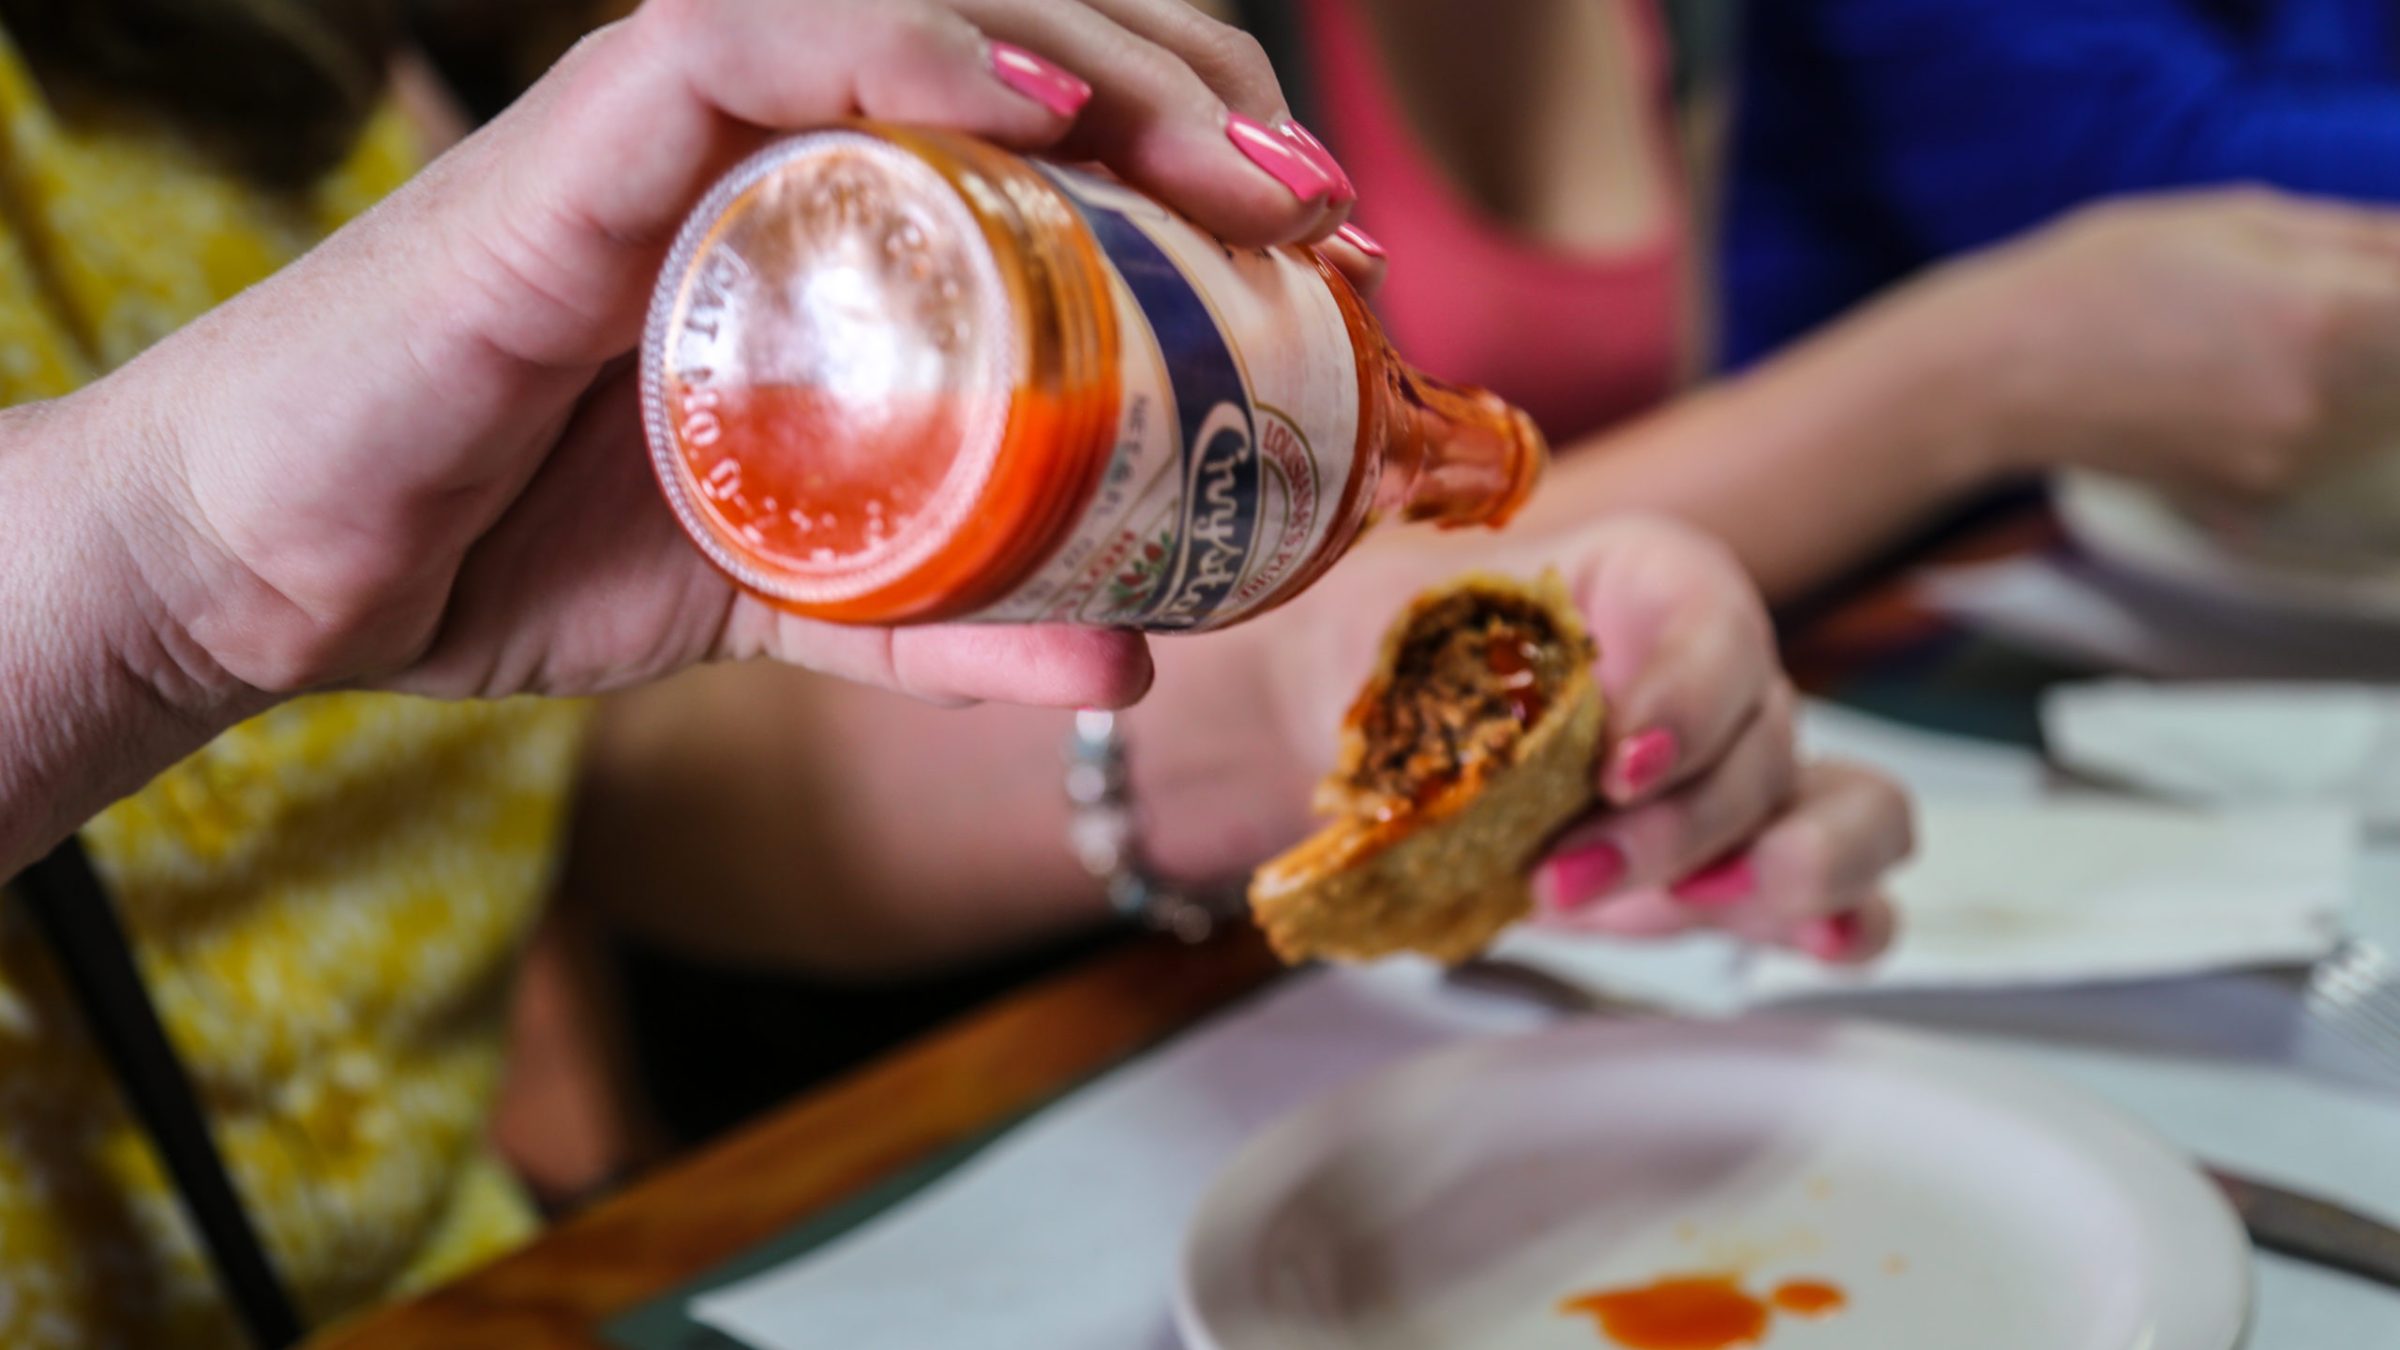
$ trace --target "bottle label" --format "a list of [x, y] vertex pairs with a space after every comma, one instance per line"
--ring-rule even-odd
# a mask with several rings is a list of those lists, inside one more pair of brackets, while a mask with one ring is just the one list
[[1173, 631], [1223, 626], [1269, 603], [1325, 543], [1356, 459], [1360, 411], [1355, 358], [1346, 323], [1331, 290], [1306, 262], [1278, 251], [1230, 249], [1146, 197], [1088, 174], [1044, 164], [1043, 169], [1081, 213], [1109, 264], [1120, 333], [1121, 403], [1115, 446], [1096, 493], [1064, 545], [1009, 597], [973, 617], [983, 622], [1054, 622]]

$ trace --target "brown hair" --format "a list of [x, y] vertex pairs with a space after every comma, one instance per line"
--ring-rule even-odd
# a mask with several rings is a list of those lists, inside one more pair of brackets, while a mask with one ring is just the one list
[[131, 107], [170, 119], [206, 150], [264, 186], [289, 187], [305, 184], [339, 162], [378, 103], [403, 28], [401, 0], [0, 0], [0, 23], [19, 46], [64, 114], [97, 116]]

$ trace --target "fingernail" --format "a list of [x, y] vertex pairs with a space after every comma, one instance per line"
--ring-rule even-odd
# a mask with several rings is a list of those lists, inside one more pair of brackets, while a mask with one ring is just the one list
[[1749, 897], [1756, 889], [1755, 870], [1748, 856], [1736, 856], [1718, 862], [1686, 877], [1672, 886], [1669, 892], [1678, 900], [1689, 905], [1703, 907], [1727, 905]]
[[1327, 197], [1336, 190], [1337, 181], [1287, 139], [1278, 135], [1263, 123], [1238, 112], [1228, 111], [1227, 135], [1237, 149], [1300, 199], [1309, 200]]
[[1859, 915], [1851, 910], [1811, 922], [1799, 933], [1799, 945], [1812, 956], [1822, 961], [1838, 961], [1847, 956], [1857, 945], [1862, 927]]
[[1625, 876], [1629, 866], [1624, 855], [1615, 845], [1601, 841], [1562, 853], [1545, 863], [1535, 883], [1545, 909], [1558, 914], [1574, 910], [1615, 889]]
[[1020, 46], [993, 40], [989, 45], [990, 65], [1000, 80], [1016, 92], [1035, 101], [1059, 117], [1073, 117], [1089, 100], [1093, 91], [1088, 83], [1053, 63]]
[[1335, 231], [1336, 236], [1367, 256], [1377, 259], [1384, 259], [1387, 255], [1383, 246], [1371, 236], [1354, 224], [1346, 222]]
[[1620, 803], [1639, 799], [1663, 782], [1675, 765], [1679, 748], [1674, 734], [1665, 728], [1654, 728], [1636, 734], [1619, 745], [1610, 777], [1611, 796]]
[[1324, 143], [1297, 121], [1286, 118], [1279, 125], [1283, 135], [1334, 184], [1328, 200], [1331, 205], [1342, 205], [1357, 200], [1357, 193], [1351, 179]]

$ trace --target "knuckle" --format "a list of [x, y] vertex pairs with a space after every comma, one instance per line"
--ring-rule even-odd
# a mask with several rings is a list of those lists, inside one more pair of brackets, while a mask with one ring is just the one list
[[1765, 728], [1779, 746], [1789, 750], [1796, 741], [1799, 698], [1795, 688], [1788, 676], [1778, 673], [1771, 681], [1763, 697], [1761, 714]]
[[1778, 733], [1778, 738], [1762, 776], [1760, 796], [1770, 809], [1780, 808], [1791, 802], [1798, 794], [1802, 778], [1802, 770], [1789, 728]]
[[320, 631], [297, 630], [256, 642], [251, 647], [219, 658], [226, 669], [252, 688], [277, 697], [296, 696], [329, 680], [340, 665], [339, 658], [346, 654]]
[[1247, 30], [1193, 11], [1194, 25], [1182, 48], [1196, 73], [1211, 83], [1249, 93], [1280, 90], [1264, 45]]
[[2135, 213], [2156, 214], [2162, 218], [2182, 220], [2198, 228], [2232, 227], [2245, 233], [2272, 228], [2286, 216], [2289, 206], [2283, 195], [2252, 181], [2170, 194], [2151, 204], [2136, 198], [2118, 209], [2127, 213], [2127, 218], [2135, 218]]
[[879, 44], [884, 54], [893, 59], [911, 61], [952, 54], [962, 43], [974, 40], [973, 27], [956, 13], [921, 0], [884, 0], [867, 8], [880, 26]]
[[1738, 558], [1724, 541], [1715, 535], [1671, 519], [1645, 518], [1642, 524], [1659, 542], [1660, 546], [1675, 551], [1722, 576], [1742, 576]]
[[2285, 211], [2286, 198], [2280, 193], [2262, 182], [2248, 181], [2231, 185], [2222, 190], [2222, 198], [2230, 208], [2253, 219], [2263, 220], [2279, 216]]
[[2305, 469], [2312, 447], [2325, 437], [2336, 419], [2331, 394], [2312, 376], [2297, 374], [2261, 381], [2242, 402], [2242, 415], [2232, 423], [2234, 432], [2221, 463], [2228, 487], [2252, 494], [2276, 494], [2291, 488]]
[[1776, 795], [1780, 771], [1763, 767], [1747, 774], [1746, 781], [1715, 785], [1700, 795], [1686, 815], [1676, 851], [1678, 860], [1688, 865], [1704, 864], [1738, 848], [1759, 835], [1772, 818], [1781, 798]]
[[2319, 291], [2306, 296], [2288, 308], [2277, 323], [2282, 341], [2302, 370], [2312, 372], [2323, 369], [2340, 355], [2349, 339], [2347, 316], [2341, 296], [2329, 291]]
[[2301, 457], [2297, 452], [2297, 437], [2277, 437], [2271, 440], [2254, 442], [2238, 448], [2224, 462], [2227, 485], [2240, 495], [2255, 499], [2268, 499], [2281, 496], [2292, 488], [2302, 475]]
[[2300, 443], [2320, 435], [2334, 418], [2333, 400], [2328, 390], [2317, 380], [2295, 381], [2275, 404], [2273, 411], [2275, 418], [2272, 428], [2287, 445]]
[[1610, 836], [1624, 854], [1628, 866], [1627, 885], [1658, 884], [1673, 880], [1708, 857], [1696, 840], [1698, 821], [1692, 805], [1681, 801], [1668, 801], [1643, 808], [1623, 816]]
[[1785, 903], [1792, 909], [1808, 910], [1830, 890], [1837, 864], [1838, 849], [1826, 828], [1816, 820], [1797, 820], [1779, 831], [1774, 841], [1771, 872], [1784, 894]]
[[644, 0], [630, 22], [651, 39], [679, 44], [715, 32], [723, 20], [724, 10], [723, 0]]
[[634, 17], [628, 16], [597, 27], [579, 37], [550, 66], [552, 72], [571, 75], [582, 71], [599, 59], [602, 54], [621, 44], [639, 29]]
[[1762, 709], [1755, 733], [1759, 744], [1755, 763], [1747, 770], [1755, 781], [1747, 786], [1749, 794], [1764, 812], [1780, 809], [1797, 797], [1804, 775], [1797, 748], [1795, 720], [1790, 703], [1777, 700], [1771, 690], [1768, 703]]
[[[1143, 123], [1158, 119], [1206, 123], [1212, 132], [1219, 130], [1227, 102], [1212, 88], [1195, 57], [1164, 42], [1128, 35], [1109, 51], [1108, 61], [1117, 78], [1111, 83], [1145, 105]], [[1277, 197], [1272, 183], [1252, 184], [1245, 175], [1238, 197], [1245, 208], [1254, 192], [1258, 200], [1283, 205], [1291, 200], [1287, 192]]]
[[1753, 642], [1773, 646], [1773, 623], [1761, 595], [1737, 553], [1727, 541], [1715, 535], [1679, 526], [1673, 527], [1692, 566], [1717, 593], [1717, 601], [1724, 616]]
[[423, 623], [412, 617], [399, 623], [392, 620], [402, 609], [363, 593], [343, 596], [335, 602], [301, 605], [272, 583], [251, 588], [238, 611], [249, 617], [242, 643], [217, 658], [220, 666], [251, 687], [276, 696], [294, 696], [354, 675], [395, 669], [420, 655], [427, 638]]
[[1772, 642], [1772, 623], [1762, 600], [1737, 554], [1723, 539], [1671, 519], [1643, 516], [1623, 519], [1606, 527], [1616, 532], [1614, 543], [1632, 565], [1617, 574], [1631, 579], [1637, 592], [1669, 612], [1683, 610], [1749, 645]]
[[2225, 485], [2238, 492], [2255, 496], [2273, 496], [2291, 488], [2303, 472], [2310, 447], [2322, 437], [2330, 421], [2323, 392], [2303, 382], [2293, 381], [2259, 391], [2251, 400], [2240, 433], [2231, 438], [2219, 462]]
[[1869, 772], [1862, 776], [1860, 790], [1865, 799], [1867, 817], [1881, 826], [1875, 834], [1890, 841], [1884, 865], [1888, 866], [1913, 855], [1917, 847], [1917, 822], [1912, 799], [1898, 783], [1882, 774]]
[[2076, 207], [2055, 226], [2057, 238], [2095, 245], [2141, 238], [2162, 224], [2173, 221], [2197, 204], [2188, 199], [2149, 200], [2138, 198], [2112, 198]]

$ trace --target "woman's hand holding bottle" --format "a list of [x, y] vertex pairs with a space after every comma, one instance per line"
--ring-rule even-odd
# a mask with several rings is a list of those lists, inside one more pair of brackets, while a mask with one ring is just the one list
[[211, 733], [283, 696], [340, 684], [459, 696], [585, 692], [641, 681], [701, 659], [770, 656], [937, 698], [1118, 705], [1138, 695], [1150, 677], [1145, 645], [1131, 634], [1053, 629], [846, 629], [784, 617], [736, 596], [679, 534], [648, 474], [627, 361], [667, 242], [704, 186], [777, 133], [857, 116], [960, 128], [1011, 147], [1098, 161], [1235, 243], [1323, 239], [1347, 214], [1349, 185], [1319, 146], [1289, 127], [1274, 78], [1252, 42], [1170, 0], [661, 0], [586, 42], [506, 114], [303, 260], [71, 399], [10, 415], [0, 466], [0, 508], [25, 521], [0, 649], [0, 875]]
[[[1050, 628], [842, 628], [793, 618], [741, 597], [691, 549], [659, 495], [641, 446], [629, 356], [661, 258], [694, 199], [725, 168], [778, 133], [854, 116], [959, 128], [1014, 148], [1096, 160], [1236, 244], [1322, 239], [1342, 222], [1350, 189], [1321, 147], [1287, 129], [1273, 78], [1251, 44], [1172, 1], [657, 0], [586, 43], [516, 107], [316, 253], [70, 400], [9, 415], [0, 491], [26, 549], [0, 643], [0, 873], [13, 869], [95, 809], [230, 722], [295, 692], [346, 684], [459, 696], [584, 692], [634, 683], [707, 658], [768, 656], [935, 698], [1121, 705], [1149, 683], [1147, 648], [1131, 633]], [[1535, 884], [1556, 921], [1632, 932], [1708, 923], [1846, 958], [1874, 951], [1890, 929], [1874, 881], [1906, 845], [1906, 810], [1878, 779], [1796, 766], [1785, 685], [1756, 598], [1721, 552], [1677, 530], [1628, 522], [1518, 542], [1414, 537], [1373, 548], [1279, 618], [1190, 647], [1255, 661], [1285, 743], [1322, 746], [1391, 612], [1417, 588], [1463, 566], [1562, 567], [1590, 614], [1618, 734], [1596, 772], [1608, 810], [1569, 832]], [[1260, 690], [1239, 671], [1220, 669], [1225, 690]]]

